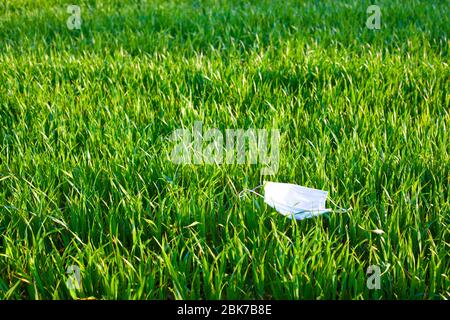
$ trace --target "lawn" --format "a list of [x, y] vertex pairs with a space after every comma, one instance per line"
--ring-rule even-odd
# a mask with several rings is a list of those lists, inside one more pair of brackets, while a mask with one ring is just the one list
[[[49, 0], [8, 0], [0, 2], [0, 299], [450, 299], [450, 140], [449, 1], [409, 0], [240, 1], [86, 0], [61, 1]], [[279, 130], [279, 163], [272, 175], [262, 175], [262, 163], [175, 163], [170, 156], [174, 147], [173, 132], [182, 129], [191, 131], [197, 121], [224, 134], [228, 130]], [[253, 193], [239, 198], [239, 192], [259, 186], [264, 181], [285, 182], [325, 190], [337, 206], [353, 209], [298, 221], [285, 218]], [[381, 9], [381, 29], [366, 28], [367, 8], [374, 3]], [[68, 28], [68, 4], [80, 6], [81, 29]], [[368, 268], [375, 265], [381, 271], [379, 288], [370, 288]]]

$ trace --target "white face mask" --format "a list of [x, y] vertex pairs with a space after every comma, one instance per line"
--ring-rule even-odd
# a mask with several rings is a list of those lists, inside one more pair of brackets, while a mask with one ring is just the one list
[[330, 209], [325, 208], [328, 192], [320, 190], [305, 187], [293, 184], [283, 183], [267, 182], [264, 186], [264, 202], [275, 209], [282, 214], [300, 220], [331, 211]]
[[[264, 202], [282, 214], [290, 218], [294, 218], [297, 220], [301, 220], [332, 211], [333, 210], [325, 208], [328, 192], [326, 191], [305, 187], [293, 184], [272, 182], [264, 182]], [[254, 189], [249, 191], [259, 195]]]

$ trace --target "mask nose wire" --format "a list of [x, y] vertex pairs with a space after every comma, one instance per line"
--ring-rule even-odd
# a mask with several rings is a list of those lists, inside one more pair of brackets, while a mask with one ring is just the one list
[[261, 194], [255, 191], [256, 190], [262, 187], [263, 187], [264, 184], [261, 184], [256, 187], [252, 189], [248, 189], [248, 188], [242, 190], [238, 195], [241, 200], [245, 195], [247, 193], [251, 193], [255, 194], [260, 197], [263, 198], [265, 197], [261, 195]]

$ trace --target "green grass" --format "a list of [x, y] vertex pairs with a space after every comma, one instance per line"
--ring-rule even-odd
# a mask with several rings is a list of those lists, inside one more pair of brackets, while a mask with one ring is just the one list
[[[94, 297], [100, 299], [443, 299], [450, 298], [449, 113], [449, 1], [374, 1], [382, 10], [382, 30], [369, 30], [365, 26], [369, 1], [258, 1], [248, 5], [241, 1], [71, 1], [82, 7], [82, 29], [70, 31], [66, 26], [68, 2], [48, 0], [8, 0], [0, 3], [0, 299], [65, 299]], [[261, 165], [176, 165], [168, 160], [172, 145], [167, 139], [176, 128], [191, 128], [197, 119], [207, 127], [224, 129], [277, 128], [281, 133], [279, 170], [274, 177], [260, 177]], [[327, 190], [336, 203], [354, 210], [297, 222], [284, 218], [257, 197], [238, 198], [240, 190], [257, 186], [263, 179], [297, 184]], [[366, 288], [366, 268], [378, 264], [383, 272], [380, 291]], [[77, 264], [81, 270], [82, 290], [68, 290], [66, 268]], [[385, 234], [369, 232], [380, 228]]]

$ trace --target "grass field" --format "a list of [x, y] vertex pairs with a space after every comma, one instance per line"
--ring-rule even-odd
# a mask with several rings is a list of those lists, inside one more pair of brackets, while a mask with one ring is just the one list
[[[414, 0], [408, 1], [251, 1], [96, 1], [8, 0], [0, 2], [0, 299], [245, 299], [450, 299], [449, 92], [449, 1]], [[204, 127], [221, 129], [278, 129], [281, 134], [279, 168], [274, 176], [261, 176], [261, 164], [179, 165], [170, 161], [172, 131], [182, 128], [192, 129], [195, 121], [202, 121]], [[253, 195], [239, 199], [239, 191], [259, 185], [264, 180], [286, 182], [326, 190], [337, 205], [353, 210], [300, 221], [287, 219]], [[382, 14], [380, 31], [366, 28], [367, 6], [378, 4]], [[81, 30], [68, 30], [68, 3], [81, 6]], [[377, 264], [382, 272], [380, 290], [367, 288], [367, 267]], [[70, 289], [66, 284], [69, 266], [79, 267], [81, 287]]]

